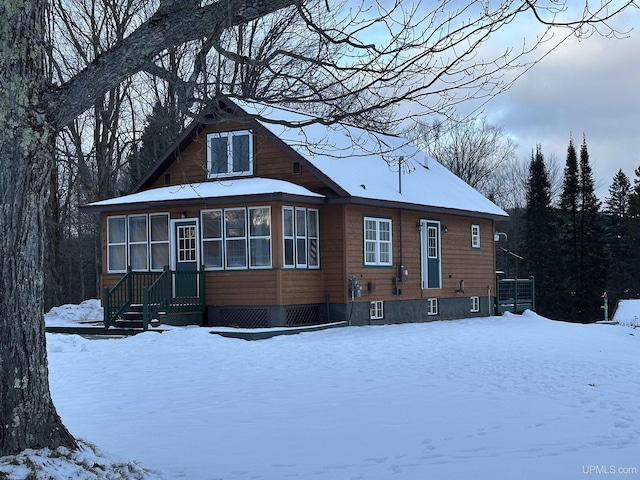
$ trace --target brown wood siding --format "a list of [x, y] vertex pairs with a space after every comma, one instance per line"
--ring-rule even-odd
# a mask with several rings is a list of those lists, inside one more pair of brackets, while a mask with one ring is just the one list
[[330, 302], [345, 303], [347, 300], [347, 281], [345, 260], [347, 240], [345, 233], [345, 228], [346, 222], [345, 211], [346, 207], [342, 205], [333, 205], [324, 207], [320, 210], [321, 240], [321, 264], [323, 273], [325, 296], [327, 294]]
[[[493, 221], [489, 220], [447, 215], [430, 215], [394, 209], [383, 209], [349, 206], [346, 215], [347, 260], [346, 265], [346, 277], [355, 275], [362, 288], [362, 301], [379, 300], [482, 296], [487, 295], [489, 286], [492, 290], [495, 283], [495, 257], [493, 237]], [[393, 267], [374, 267], [364, 266], [363, 251], [363, 216], [383, 217], [392, 219], [393, 237]], [[420, 231], [417, 227], [421, 219], [440, 220], [441, 230], [441, 253], [442, 289], [421, 289], [421, 268]], [[393, 280], [396, 276], [401, 261], [409, 272], [407, 281], [399, 284], [402, 295], [393, 295]], [[480, 224], [481, 249], [471, 249], [471, 223]], [[375, 291], [369, 293], [368, 288], [369, 281], [375, 283]], [[460, 286], [460, 280], [464, 280], [464, 293], [456, 292]], [[400, 229], [400, 217], [402, 217], [402, 233]], [[402, 249], [399, 243], [402, 235]], [[443, 232], [446, 224], [447, 232]]]
[[[293, 166], [298, 159], [288, 153], [286, 149], [263, 128], [254, 129], [254, 176], [285, 180], [313, 190], [320, 189], [327, 186], [307, 169], [303, 167], [300, 173], [294, 173]], [[199, 135], [153, 184], [152, 188], [190, 183], [209, 181], [206, 170], [207, 162], [206, 135], [210, 132], [239, 130], [248, 128], [246, 124], [238, 122], [225, 122], [220, 124], [207, 126]], [[165, 179], [165, 174], [169, 174], [170, 178], [168, 184]]]
[[278, 277], [278, 271], [274, 269], [268, 270], [211, 271], [205, 274], [206, 305], [226, 306], [233, 305], [272, 305], [277, 304]]

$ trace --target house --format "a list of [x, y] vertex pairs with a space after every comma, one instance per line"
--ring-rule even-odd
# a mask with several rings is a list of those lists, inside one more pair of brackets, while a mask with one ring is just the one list
[[129, 195], [92, 203], [84, 208], [101, 213], [104, 304], [112, 322], [137, 303], [142, 305], [147, 319], [161, 316], [164, 323], [247, 327], [296, 326], [348, 320], [353, 325], [448, 319], [493, 314], [495, 275], [494, 221], [508, 214], [403, 138], [379, 134], [347, 125], [328, 126], [311, 122], [311, 116], [283, 108], [224, 100], [225, 115], [194, 122], [144, 176]]

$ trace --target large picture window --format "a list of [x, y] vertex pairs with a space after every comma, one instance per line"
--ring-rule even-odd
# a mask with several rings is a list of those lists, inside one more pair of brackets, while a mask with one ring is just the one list
[[370, 266], [392, 266], [392, 223], [391, 219], [368, 217], [364, 217], [364, 264]]
[[271, 268], [271, 212], [270, 207], [250, 207], [248, 208], [237, 208], [206, 210], [201, 213], [203, 262], [206, 269], [212, 270], [258, 268]]
[[169, 213], [158, 213], [156, 214], [137, 214], [126, 216], [115, 216], [107, 217], [107, 272], [112, 273], [121, 273], [126, 271], [129, 265], [133, 271], [161, 271], [169, 262]]
[[283, 207], [283, 264], [285, 268], [319, 268], [319, 213], [317, 209], [310, 209], [299, 207]]
[[253, 142], [252, 133], [246, 130], [230, 132], [212, 133], [207, 135], [207, 169], [209, 178], [213, 178], [237, 176], [247, 176], [253, 174]]

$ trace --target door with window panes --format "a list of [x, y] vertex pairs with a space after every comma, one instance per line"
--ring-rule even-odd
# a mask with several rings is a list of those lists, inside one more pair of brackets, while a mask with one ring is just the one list
[[196, 274], [190, 274], [187, 272], [195, 272], [198, 268], [199, 258], [197, 221], [194, 219], [180, 220], [173, 221], [173, 236], [175, 240], [173, 253], [174, 267], [176, 272], [173, 286], [174, 290], [174, 296], [178, 298], [183, 297], [196, 297], [198, 294], [198, 279]]

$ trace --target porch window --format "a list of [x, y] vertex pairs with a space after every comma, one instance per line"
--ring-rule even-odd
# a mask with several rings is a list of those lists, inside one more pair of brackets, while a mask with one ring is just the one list
[[206, 269], [211, 270], [258, 268], [271, 268], [271, 207], [250, 207], [248, 208], [237, 208], [205, 210], [201, 212], [203, 262]]
[[205, 268], [212, 269], [223, 269], [223, 241], [222, 210], [218, 210], [213, 210], [203, 211], [201, 215], [202, 221], [202, 241], [203, 261]]
[[249, 248], [250, 266], [255, 268], [264, 267], [271, 267], [271, 236], [270, 207], [249, 207]]
[[153, 214], [137, 214], [126, 216], [112, 216], [107, 218], [107, 272], [112, 273], [121, 273], [126, 271], [128, 265], [135, 271], [159, 271], [169, 264], [169, 213], [155, 213]]
[[126, 223], [126, 216], [113, 216], [107, 218], [107, 267], [109, 272], [125, 272], [127, 269], [127, 262]]
[[148, 219], [147, 215], [129, 215], [128, 220], [129, 262], [133, 271], [147, 271], [149, 268], [148, 256], [149, 251], [148, 240]]
[[238, 131], [214, 133], [207, 134], [207, 169], [209, 178], [215, 178], [237, 176], [248, 176], [253, 174], [253, 141], [252, 132], [248, 130], [242, 130]]
[[368, 266], [392, 266], [392, 223], [391, 219], [368, 217], [364, 217], [364, 264]]
[[242, 208], [236, 208], [234, 209], [225, 209], [224, 213], [225, 223], [225, 241], [226, 263], [226, 268], [231, 269], [238, 269], [247, 268], [247, 246], [246, 209]]
[[285, 268], [319, 268], [319, 211], [316, 209], [309, 209], [301, 207], [283, 207], [283, 264]]
[[164, 213], [149, 215], [150, 231], [150, 265], [152, 271], [162, 270], [165, 266], [169, 265], [169, 214]]
[[477, 224], [472, 224], [471, 227], [471, 247], [475, 249], [479, 249], [480, 247], [480, 226]]

